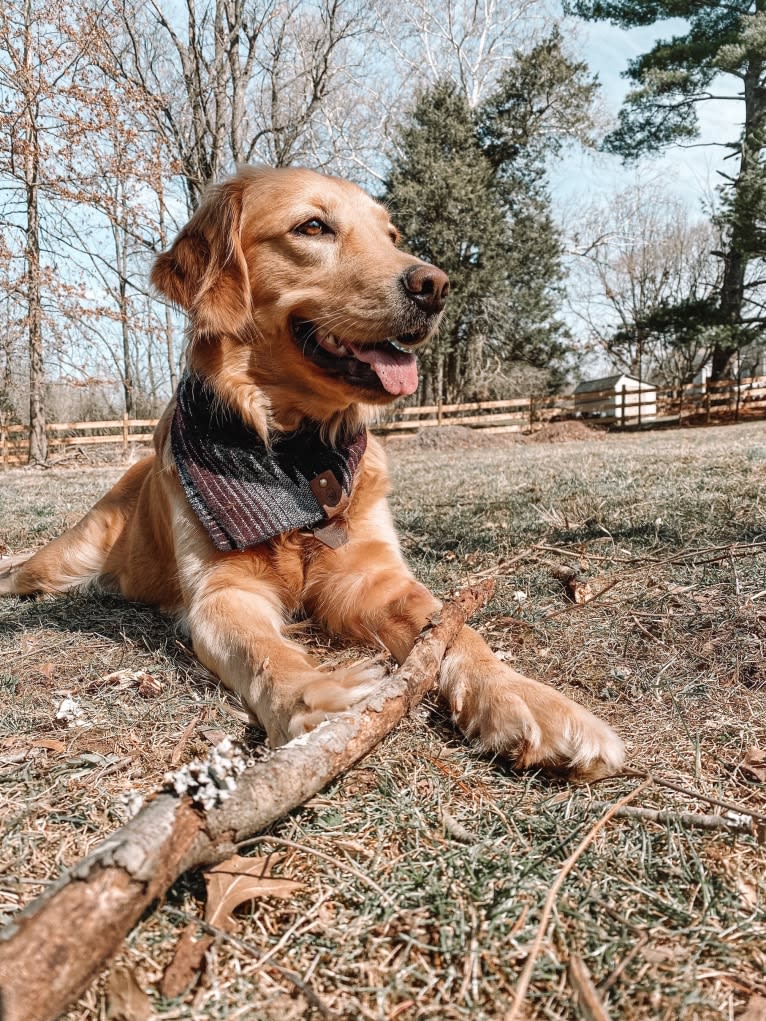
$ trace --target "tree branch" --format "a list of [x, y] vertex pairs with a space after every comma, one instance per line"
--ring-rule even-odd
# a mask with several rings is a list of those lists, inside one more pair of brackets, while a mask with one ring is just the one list
[[241, 772], [229, 799], [219, 807], [203, 808], [188, 795], [160, 792], [137, 816], [66, 873], [0, 931], [0, 1009], [3, 1021], [54, 1021], [84, 989], [142, 915], [186, 869], [219, 862], [232, 854], [237, 844], [259, 832], [307, 800], [374, 748], [425, 695], [435, 682], [443, 655], [468, 618], [491, 597], [495, 584], [490, 580], [464, 591], [442, 608], [425, 628], [405, 662], [374, 694], [350, 711], [326, 721], [315, 730], [276, 750], [269, 758]]

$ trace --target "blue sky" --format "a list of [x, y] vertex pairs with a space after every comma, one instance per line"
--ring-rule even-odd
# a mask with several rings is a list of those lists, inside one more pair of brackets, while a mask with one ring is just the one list
[[[551, 180], [554, 202], [566, 216], [578, 202], [603, 193], [609, 194], [631, 182], [636, 174], [660, 182], [688, 203], [690, 209], [702, 216], [702, 203], [721, 181], [715, 170], [726, 165], [722, 162], [725, 150], [713, 147], [683, 149], [675, 146], [661, 157], [644, 160], [637, 168], [625, 168], [617, 157], [577, 152], [567, 154], [558, 166], [552, 169]], [[608, 113], [615, 118], [629, 85], [620, 75], [631, 58], [647, 50], [659, 38], [667, 38], [684, 31], [687, 24], [678, 18], [651, 26], [628, 31], [605, 22], [579, 22], [579, 41], [572, 47], [598, 75], [602, 85], [602, 101]], [[701, 140], [737, 138], [740, 103], [721, 100], [708, 102], [700, 105]], [[716, 91], [733, 94], [736, 83], [732, 77], [716, 83]]]

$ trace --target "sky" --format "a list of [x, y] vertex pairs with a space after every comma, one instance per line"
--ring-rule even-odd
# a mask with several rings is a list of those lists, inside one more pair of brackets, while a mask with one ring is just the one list
[[[566, 220], [577, 203], [599, 194], [610, 193], [630, 183], [636, 175], [660, 181], [669, 191], [681, 197], [693, 213], [703, 216], [703, 204], [713, 193], [720, 180], [715, 170], [726, 165], [722, 162], [725, 150], [713, 147], [683, 148], [675, 146], [660, 158], [648, 158], [634, 169], [624, 167], [618, 157], [580, 152], [568, 152], [551, 172], [553, 201]], [[655, 25], [627, 30], [602, 22], [579, 22], [579, 38], [572, 49], [585, 59], [602, 84], [602, 102], [608, 115], [615, 118], [630, 84], [620, 76], [631, 58], [647, 50], [659, 38], [669, 38], [684, 31], [688, 24], [678, 18]], [[701, 141], [717, 138], [729, 139], [738, 135], [737, 119], [740, 103], [722, 100], [700, 104]], [[717, 92], [734, 93], [734, 79], [721, 79], [716, 88]]]

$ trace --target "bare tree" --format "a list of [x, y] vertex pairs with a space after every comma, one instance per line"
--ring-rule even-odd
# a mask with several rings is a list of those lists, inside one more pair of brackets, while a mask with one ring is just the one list
[[[278, 166], [309, 159], [315, 164], [329, 163], [344, 149], [328, 116], [342, 93], [348, 99], [348, 85], [353, 79], [354, 49], [361, 37], [370, 34], [372, 20], [362, 0], [292, 0], [284, 5], [272, 0], [186, 0], [183, 11], [173, 10], [152, 0], [118, 0], [121, 34], [113, 40], [105, 66], [115, 82], [126, 82], [143, 94], [150, 121], [172, 152], [184, 180], [188, 210], [195, 210], [204, 187], [240, 163], [262, 160]], [[343, 108], [348, 119], [348, 101]]]
[[[51, 205], [70, 200], [71, 168], [89, 132], [104, 114], [82, 117], [84, 89], [81, 80], [81, 64], [91, 41], [75, 20], [77, 11], [71, 6], [50, 7], [39, 0], [10, 0], [0, 8], [0, 82], [6, 101], [0, 120], [8, 144], [0, 147], [0, 176], [5, 184], [4, 195], [8, 227], [22, 236], [24, 273], [21, 294], [28, 351], [29, 389], [30, 461], [44, 461], [47, 456], [45, 395], [46, 377], [45, 365], [51, 338], [58, 330], [62, 302], [66, 303], [75, 294], [63, 277], [49, 248], [56, 232], [51, 233]], [[92, 111], [98, 111], [104, 104], [92, 104]]]
[[499, 77], [517, 51], [525, 46], [542, 26], [550, 21], [548, 7], [543, 0], [447, 0], [439, 5], [427, 0], [413, 0], [403, 5], [392, 0], [377, 0], [375, 5], [383, 35], [396, 56], [409, 84], [423, 87], [448, 78], [457, 86], [471, 108], [476, 108], [492, 92]]
[[689, 378], [708, 359], [715, 343], [713, 334], [700, 326], [685, 331], [672, 327], [685, 308], [690, 322], [695, 308], [702, 308], [714, 293], [720, 268], [711, 251], [715, 248], [715, 234], [708, 222], [692, 221], [687, 207], [676, 198], [669, 197], [659, 184], [637, 184], [599, 202], [586, 213], [578, 212], [578, 226], [572, 240], [570, 299], [573, 313], [586, 326], [589, 349], [604, 352], [617, 369], [660, 382], [677, 382]]
[[47, 441], [45, 427], [44, 367], [41, 300], [40, 175], [41, 147], [41, 104], [43, 100], [48, 60], [38, 49], [39, 27], [32, 0], [23, 0], [0, 9], [0, 49], [2, 56], [0, 67], [0, 80], [13, 105], [3, 116], [14, 142], [1, 171], [19, 183], [23, 190], [24, 280], [24, 296], [29, 362], [29, 392], [30, 460], [44, 462], [47, 457]]

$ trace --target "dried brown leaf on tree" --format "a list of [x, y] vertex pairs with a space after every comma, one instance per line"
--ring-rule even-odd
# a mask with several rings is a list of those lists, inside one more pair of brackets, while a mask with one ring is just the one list
[[235, 855], [210, 869], [205, 874], [207, 897], [205, 919], [209, 924], [228, 931], [236, 925], [232, 914], [238, 906], [256, 898], [270, 896], [288, 899], [305, 888], [303, 883], [281, 877], [272, 877], [271, 870], [283, 857], [274, 855], [252, 858]]
[[106, 1016], [109, 1021], [148, 1021], [153, 1012], [150, 999], [141, 987], [132, 969], [122, 966], [116, 966], [111, 971], [107, 984], [107, 1009]]
[[766, 783], [766, 753], [757, 746], [751, 746], [740, 764], [739, 769], [749, 780], [761, 783]]

